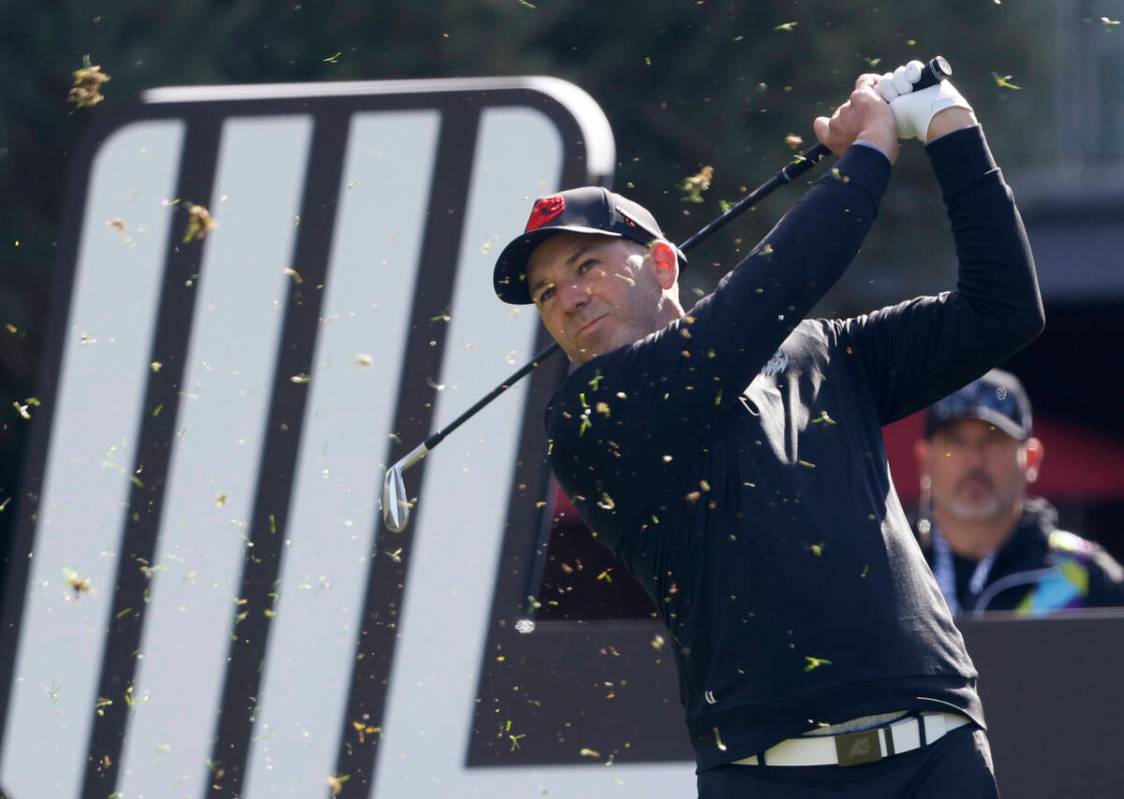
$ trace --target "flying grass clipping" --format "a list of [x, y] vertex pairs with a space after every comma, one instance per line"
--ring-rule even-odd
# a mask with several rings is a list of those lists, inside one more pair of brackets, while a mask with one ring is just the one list
[[73, 71], [74, 86], [68, 92], [68, 101], [79, 109], [88, 108], [98, 104], [104, 100], [101, 90], [102, 85], [110, 81], [112, 77], [102, 71], [101, 66], [91, 64], [89, 54], [83, 57], [83, 67]]

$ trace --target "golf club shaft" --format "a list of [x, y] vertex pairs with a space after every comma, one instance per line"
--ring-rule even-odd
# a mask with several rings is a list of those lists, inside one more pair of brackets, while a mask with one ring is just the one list
[[[682, 243], [679, 248], [684, 252], [689, 251], [711, 235], [721, 229], [747, 209], [757, 204], [779, 187], [792, 182], [807, 172], [831, 152], [824, 144], [816, 144], [799, 154], [768, 181], [755, 189]], [[437, 446], [444, 438], [513, 385], [560, 350], [558, 343], [553, 342], [444, 428], [432, 434], [411, 455], [417, 454], [411, 461], [411, 465]], [[919, 91], [934, 85], [951, 76], [951, 67], [943, 57], [937, 56], [928, 62], [914, 90]]]
[[708, 237], [722, 228], [747, 209], [757, 204], [776, 189], [791, 182], [804, 174], [831, 152], [824, 144], [817, 144], [797, 156], [768, 181], [755, 189], [729, 208], [721, 215], [709, 223], [680, 245], [680, 249], [686, 252]]

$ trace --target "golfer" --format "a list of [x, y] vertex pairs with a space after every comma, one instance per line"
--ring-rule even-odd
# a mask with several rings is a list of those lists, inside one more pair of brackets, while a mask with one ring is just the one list
[[[536, 201], [525, 231], [505, 248], [494, 269], [495, 292], [507, 303], [535, 304], [547, 329], [576, 366], [546, 410], [550, 466], [586, 523], [648, 591], [672, 636], [701, 797], [994, 797], [997, 793], [973, 664], [900, 506], [888, 469], [880, 428], [956, 390], [1027, 344], [1043, 329], [1043, 311], [1029, 248], [1015, 204], [968, 104], [948, 81], [913, 93], [912, 65], [887, 76], [863, 75], [833, 116], [814, 119], [815, 135], [841, 158], [712, 293], [685, 312], [676, 283], [683, 258], [644, 207], [598, 187], [577, 188]], [[922, 139], [942, 191], [960, 260], [957, 288], [848, 319], [803, 319], [853, 260], [874, 221], [902, 137]]]

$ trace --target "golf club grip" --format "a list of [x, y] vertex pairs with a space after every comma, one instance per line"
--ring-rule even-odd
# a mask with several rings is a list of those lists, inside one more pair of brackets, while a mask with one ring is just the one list
[[832, 154], [830, 149], [824, 143], [819, 143], [797, 155], [795, 159], [784, 167], [779, 174], [785, 177], [785, 182], [791, 182], [805, 173], [827, 156]]
[[952, 69], [949, 63], [943, 56], [937, 55], [930, 60], [923, 70], [919, 80], [913, 87], [913, 91], [920, 91], [938, 84], [943, 80], [951, 77], [952, 73]]

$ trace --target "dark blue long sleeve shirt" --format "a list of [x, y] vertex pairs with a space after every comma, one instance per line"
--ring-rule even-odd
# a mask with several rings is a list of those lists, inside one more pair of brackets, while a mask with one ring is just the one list
[[683, 318], [633, 344], [596, 358], [572, 372], [546, 409], [550, 465], [584, 521], [648, 591], [674, 639], [683, 703], [700, 770], [745, 757], [816, 726], [879, 712], [921, 709], [959, 710], [983, 725], [974, 667], [905, 518], [890, 478], [880, 428], [967, 383], [1029, 342], [1042, 329], [1043, 312], [1030, 251], [1013, 199], [978, 127], [947, 135], [926, 147], [948, 208], [959, 260], [957, 289], [844, 320], [803, 319], [851, 262], [875, 218], [891, 169], [886, 157], [869, 147], [852, 146], [832, 171], [814, 184], [757, 248]]

